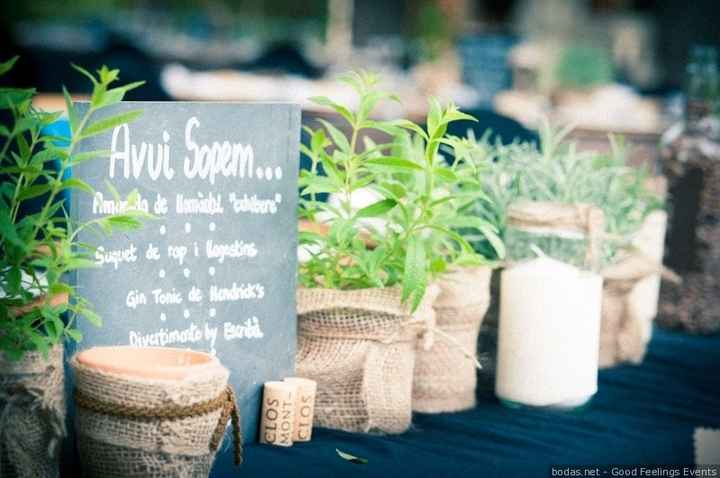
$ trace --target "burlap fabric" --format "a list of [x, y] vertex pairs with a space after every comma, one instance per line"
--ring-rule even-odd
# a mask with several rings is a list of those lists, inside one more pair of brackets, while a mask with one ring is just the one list
[[[81, 462], [85, 475], [91, 477], [142, 477], [165, 478], [208, 477], [215, 455], [211, 445], [213, 435], [223, 414], [222, 409], [194, 417], [173, 420], [124, 418], [97, 412], [78, 406], [76, 420], [77, 441]], [[76, 390], [84, 397], [110, 404], [116, 404], [118, 408], [149, 407], [160, 409], [165, 407], [194, 405], [214, 399], [225, 391], [229, 375], [227, 370], [219, 366], [206, 369], [183, 380], [142, 379], [103, 372], [83, 365], [73, 358], [71, 364], [75, 373]]]
[[0, 477], [15, 478], [57, 477], [59, 473], [59, 459], [58, 455], [61, 441], [65, 434], [65, 407], [64, 388], [63, 347], [58, 345], [49, 351], [47, 359], [39, 352], [27, 352], [20, 361], [10, 361], [0, 353]]
[[436, 327], [432, 346], [427, 350], [420, 346], [417, 351], [413, 388], [413, 410], [426, 413], [437, 413], [459, 411], [474, 407], [476, 402], [475, 391], [477, 381], [475, 356], [481, 324], [490, 304], [490, 279], [492, 270], [488, 267], [458, 269], [447, 273], [436, 282], [440, 292], [433, 305], [436, 315]]
[[663, 211], [657, 211], [648, 216], [633, 242], [636, 248], [622, 255], [620, 260], [603, 270], [604, 281], [602, 319], [599, 363], [601, 367], [610, 367], [624, 362], [641, 363], [652, 335], [652, 325], [658, 311], [659, 290], [661, 277], [677, 282], [677, 277], [661, 266], [666, 216]]
[[603, 270], [604, 277], [600, 344], [599, 367], [604, 368], [626, 362], [638, 364], [642, 361], [651, 336], [652, 318], [643, 313], [642, 299], [631, 294], [643, 279], [660, 273], [660, 265], [639, 254], [632, 254]]
[[[568, 234], [579, 234], [587, 240], [584, 257], [585, 267], [592, 269], [599, 269], [599, 264], [605, 224], [604, 215], [601, 209], [591, 205], [582, 203], [572, 204], [544, 201], [519, 200], [509, 206], [507, 212], [507, 227], [534, 233], [562, 237]], [[508, 257], [511, 261], [518, 258]], [[563, 261], [562, 257], [555, 258]]]
[[437, 287], [430, 287], [417, 311], [411, 315], [408, 306], [401, 304], [401, 289], [395, 287], [344, 291], [328, 289], [299, 289], [297, 294], [298, 332], [297, 375], [317, 381], [318, 386], [315, 407], [315, 425], [355, 432], [403, 433], [411, 424], [413, 370], [415, 362], [415, 345], [419, 331], [433, 325], [435, 315], [431, 305], [438, 292]]

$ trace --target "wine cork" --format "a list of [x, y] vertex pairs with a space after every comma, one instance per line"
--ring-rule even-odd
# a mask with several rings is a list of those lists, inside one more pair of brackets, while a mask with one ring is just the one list
[[297, 389], [293, 440], [297, 442], [306, 442], [311, 440], [313, 424], [314, 409], [317, 386], [316, 382], [309, 379], [297, 377], [288, 377], [283, 381], [297, 385]]
[[295, 405], [297, 393], [297, 385], [287, 382], [271, 381], [264, 384], [259, 442], [268, 444], [287, 447], [292, 446], [294, 425]]

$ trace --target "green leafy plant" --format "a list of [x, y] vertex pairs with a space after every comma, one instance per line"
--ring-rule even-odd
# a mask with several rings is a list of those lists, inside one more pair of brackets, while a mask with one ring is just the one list
[[[477, 141], [479, 149], [485, 152], [484, 164], [489, 165], [482, 178], [484, 188], [489, 200], [482, 198], [475, 203], [474, 213], [495, 225], [504, 238], [508, 240], [505, 219], [507, 207], [516, 200], [551, 201], [569, 204], [582, 203], [595, 205], [604, 211], [606, 225], [606, 237], [603, 260], [610, 263], [619, 250], [629, 245], [631, 235], [638, 230], [649, 213], [664, 206], [662, 199], [648, 187], [648, 180], [652, 177], [648, 169], [632, 167], [627, 164], [627, 149], [622, 138], [610, 136], [611, 151], [607, 154], [592, 152], [577, 152], [575, 142], [566, 141], [572, 128], [554, 129], [545, 121], [540, 130], [540, 147], [530, 143], [515, 143], [508, 145], [491, 145], [484, 139]], [[548, 255], [573, 256], [582, 256], [583, 244], [547, 239], [542, 247]], [[480, 250], [485, 246], [482, 241], [473, 241], [473, 245]], [[561, 248], [580, 248], [562, 252]], [[526, 240], [529, 249], [532, 234]]]
[[[301, 174], [301, 217], [329, 225], [327, 235], [310, 232], [301, 233], [299, 242], [312, 250], [311, 259], [300, 264], [300, 281], [303, 286], [348, 289], [401, 285], [403, 301], [409, 301], [413, 309], [419, 304], [432, 277], [446, 270], [450, 264], [466, 265], [486, 262], [458, 232], [458, 228], [471, 228], [491, 238], [493, 244], [502, 247], [493, 225], [463, 212], [463, 208], [475, 202], [482, 193], [479, 181], [469, 169], [476, 170], [476, 165], [465, 160], [462, 140], [446, 136], [447, 125], [454, 120], [473, 118], [461, 112], [452, 104], [444, 106], [432, 99], [425, 129], [406, 119], [376, 121], [369, 116], [379, 101], [395, 100], [395, 96], [377, 89], [378, 77], [365, 73], [353, 73], [341, 79], [356, 91], [359, 97], [358, 108], [352, 110], [327, 98], [313, 98], [316, 103], [332, 108], [348, 123], [350, 134], [346, 135], [331, 123], [323, 121], [320, 129], [306, 131], [310, 136], [310, 146], [301, 148], [311, 161], [311, 169]], [[379, 200], [358, 210], [353, 207], [353, 193], [363, 189], [370, 190]], [[386, 134], [389, 140], [379, 145], [364, 134], [372, 130]], [[337, 204], [319, 201], [316, 195], [329, 192], [339, 198]], [[449, 163], [438, 153], [441, 145], [447, 145], [454, 157]], [[370, 218], [382, 219], [383, 229], [366, 222]], [[449, 194], [453, 187], [475, 186], [457, 194]]]
[[[12, 121], [8, 124], [0, 124], [0, 233], [0, 350], [11, 359], [20, 359], [27, 350], [47, 353], [50, 347], [66, 339], [82, 341], [82, 334], [75, 325], [81, 316], [95, 325], [101, 325], [101, 319], [77, 290], [66, 282], [67, 276], [77, 270], [95, 266], [93, 245], [78, 242], [78, 233], [86, 228], [103, 234], [140, 228], [144, 214], [131, 207], [137, 200], [137, 193], [131, 193], [126, 199], [130, 206], [127, 213], [106, 216], [79, 224], [68, 213], [64, 198], [65, 193], [94, 194], [93, 188], [83, 180], [66, 174], [75, 166], [83, 162], [108, 156], [108, 151], [78, 152], [78, 144], [86, 139], [138, 118], [142, 111], [130, 111], [96, 120], [92, 119], [95, 113], [122, 100], [126, 92], [143, 84], [137, 83], [111, 87], [118, 79], [119, 72], [103, 66], [95, 76], [80, 67], [73, 67], [92, 81], [93, 91], [87, 109], [81, 110], [64, 91], [71, 134], [69, 138], [49, 135], [46, 128], [59, 119], [61, 114], [41, 111], [32, 106], [35, 89], [0, 88], [0, 108]], [[4, 74], [13, 67], [17, 57], [0, 64], [0, 74]], [[22, 209], [32, 203], [37, 206], [24, 215]]]

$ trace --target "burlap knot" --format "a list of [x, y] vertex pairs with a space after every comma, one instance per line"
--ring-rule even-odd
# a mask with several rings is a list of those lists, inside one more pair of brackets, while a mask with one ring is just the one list
[[657, 275], [670, 282], [677, 283], [681, 280], [675, 273], [637, 249], [629, 249], [612, 264], [605, 267], [601, 273], [604, 279], [599, 364], [602, 369], [623, 362], [640, 363], [644, 356], [651, 334], [651, 317], [645, 317], [636, 309], [640, 308], [633, 302], [632, 292], [640, 281], [652, 275]]
[[61, 440], [66, 435], [65, 422], [64, 374], [62, 362], [63, 347], [59, 345], [50, 350], [45, 358], [41, 352], [27, 352], [20, 361], [14, 362], [0, 356], [0, 476], [9, 478], [20, 477], [51, 477], [58, 476], [58, 456]]
[[523, 231], [541, 234], [555, 235], [561, 237], [566, 234], [583, 236], [588, 242], [585, 257], [585, 262], [592, 270], [600, 267], [602, 241], [604, 236], [604, 214], [601, 209], [591, 205], [582, 203], [570, 204], [557, 202], [520, 200], [513, 203], [507, 209], [507, 225]]
[[413, 313], [401, 300], [401, 291], [399, 287], [342, 291], [330, 289], [299, 289], [297, 294], [298, 334], [297, 374], [318, 382], [315, 413], [315, 421], [318, 426], [360, 432], [378, 431], [388, 433], [401, 433], [408, 428], [411, 418], [412, 384], [417, 338], [427, 346], [431, 346], [434, 339], [434, 314], [432, 302], [437, 294], [436, 286], [430, 286], [418, 309]]

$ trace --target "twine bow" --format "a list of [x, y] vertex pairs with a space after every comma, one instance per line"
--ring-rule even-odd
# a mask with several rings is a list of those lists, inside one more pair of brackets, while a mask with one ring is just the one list
[[211, 437], [209, 445], [210, 451], [215, 452], [221, 444], [228, 421], [232, 422], [234, 450], [234, 461], [236, 466], [241, 465], [243, 460], [243, 446], [239, 412], [234, 391], [229, 384], [220, 395], [213, 399], [187, 406], [171, 404], [160, 407], [123, 405], [104, 401], [84, 395], [80, 389], [75, 389], [75, 399], [77, 406], [93, 412], [120, 418], [142, 420], [166, 420], [170, 421], [203, 416], [217, 411], [222, 410], [218, 423]]

